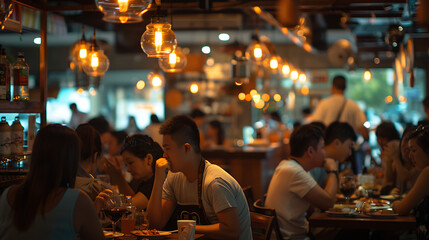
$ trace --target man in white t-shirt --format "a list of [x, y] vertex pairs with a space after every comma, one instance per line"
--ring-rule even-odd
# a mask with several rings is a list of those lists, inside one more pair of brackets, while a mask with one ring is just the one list
[[320, 101], [315, 110], [309, 121], [312, 122], [318, 121], [322, 122], [327, 126], [336, 121], [345, 122], [349, 123], [352, 126], [356, 133], [360, 133], [365, 140], [368, 140], [369, 136], [368, 134], [368, 130], [363, 124], [368, 120], [363, 112], [359, 107], [357, 103], [350, 99], [345, 98], [344, 93], [346, 86], [346, 79], [342, 76], [336, 76], [333, 80], [331, 90], [332, 96], [331, 96]]
[[[284, 160], [277, 166], [269, 186], [265, 203], [266, 207], [275, 209], [277, 214], [282, 235], [287, 239], [307, 239], [307, 234], [306, 212], [310, 206], [325, 210], [333, 206], [336, 199], [337, 185], [337, 165], [335, 161], [331, 159], [325, 159], [324, 144], [324, 136], [322, 131], [319, 127], [312, 125], [304, 125], [295, 130], [292, 134], [290, 139], [291, 157], [289, 160]], [[328, 179], [324, 190], [318, 185], [308, 172], [311, 168], [324, 166], [328, 174]]]
[[160, 132], [163, 136], [164, 158], [157, 159], [154, 184], [147, 209], [150, 226], [159, 229], [169, 228], [177, 229], [176, 223], [177, 219], [187, 220], [192, 219], [197, 221], [195, 232], [204, 234], [208, 239], [236, 239], [245, 240], [252, 239], [250, 216], [245, 196], [238, 182], [221, 168], [205, 160], [201, 154], [198, 127], [192, 119], [184, 115], [178, 115], [166, 121], [161, 127]]

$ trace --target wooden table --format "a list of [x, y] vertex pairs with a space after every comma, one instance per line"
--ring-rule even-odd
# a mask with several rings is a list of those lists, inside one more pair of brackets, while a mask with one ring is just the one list
[[323, 212], [314, 212], [309, 219], [310, 228], [319, 227], [344, 228], [342, 229], [358, 229], [381, 230], [409, 230], [416, 229], [416, 220], [414, 216], [398, 216], [394, 218], [374, 218], [366, 215], [362, 213], [355, 217], [330, 217], [327, 213]]
[[[178, 238], [178, 233], [173, 233], [170, 235], [164, 237], [166, 238], [158, 238], [156, 239], [177, 240]], [[115, 239], [128, 240], [135, 240], [139, 239], [137, 237], [132, 235], [133, 236], [125, 236], [117, 238]], [[204, 239], [204, 235], [202, 234], [195, 234], [195, 239]], [[141, 237], [140, 239], [142, 239]]]

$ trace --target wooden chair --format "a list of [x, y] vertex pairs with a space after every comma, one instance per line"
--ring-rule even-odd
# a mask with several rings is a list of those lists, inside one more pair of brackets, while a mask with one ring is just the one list
[[250, 212], [252, 235], [254, 240], [269, 240], [270, 238], [273, 227], [274, 216], [270, 216], [263, 214], [262, 214], [255, 212]]
[[281, 240], [279, 239], [283, 239], [280, 229], [276, 214], [275, 209], [273, 209], [265, 207], [265, 197], [261, 199], [256, 200], [254, 204], [254, 209], [256, 213], [272, 217], [271, 228], [270, 233], [269, 231], [268, 239], [270, 239], [271, 233], [273, 229], [275, 232], [276, 239]]
[[242, 189], [246, 198], [248, 205], [250, 211], [254, 211], [254, 197], [253, 193], [252, 186], [247, 186]]

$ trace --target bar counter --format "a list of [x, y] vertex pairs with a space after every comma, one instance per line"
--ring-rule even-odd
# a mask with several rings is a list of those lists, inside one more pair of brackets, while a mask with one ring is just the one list
[[240, 148], [220, 148], [203, 151], [203, 155], [208, 161], [221, 167], [231, 174], [239, 183], [241, 187], [252, 186], [254, 195], [257, 199], [261, 197], [266, 193], [269, 183], [274, 172], [275, 168], [282, 159], [283, 150], [283, 146], [274, 142], [273, 144], [262, 146], [247, 146]]

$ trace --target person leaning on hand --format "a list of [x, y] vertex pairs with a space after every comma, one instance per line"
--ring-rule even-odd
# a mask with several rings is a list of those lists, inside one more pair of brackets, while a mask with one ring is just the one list
[[177, 220], [192, 219], [196, 220], [197, 224], [195, 231], [203, 234], [210, 239], [237, 239], [244, 240], [252, 239], [252, 234], [250, 226], [250, 216], [246, 200], [243, 191], [235, 179], [218, 166], [211, 164], [203, 158], [201, 154], [198, 128], [194, 121], [185, 115], [178, 115], [166, 121], [161, 127], [160, 132], [163, 136], [164, 157], [156, 161], [155, 180], [148, 206], [148, 218], [150, 226], [159, 229], [169, 228], [177, 230]]

